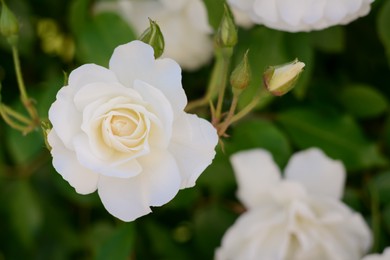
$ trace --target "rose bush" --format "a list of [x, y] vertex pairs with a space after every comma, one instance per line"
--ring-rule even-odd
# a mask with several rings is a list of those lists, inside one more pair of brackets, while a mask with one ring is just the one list
[[197, 69], [209, 61], [213, 55], [213, 45], [211, 37], [212, 29], [209, 25], [207, 11], [202, 0], [179, 0], [175, 1], [169, 0], [145, 0], [141, 1], [133, 0], [118, 0], [116, 1], [98, 3], [96, 7], [97, 11], [112, 11], [117, 13], [140, 35], [149, 25], [148, 17], [158, 22], [165, 39], [165, 48], [163, 56], [171, 58], [178, 62], [183, 69], [189, 70], [193, 70]]
[[261, 24], [274, 29], [291, 32], [319, 30], [336, 25], [344, 25], [358, 18], [366, 15], [370, 10], [370, 5], [374, 0], [289, 0], [227, 0], [231, 5], [245, 13], [251, 18], [254, 23]]
[[258, 149], [236, 153], [231, 159], [238, 183], [238, 197], [248, 209], [224, 235], [221, 246], [216, 253], [216, 259], [235, 259], [246, 260], [250, 259], [329, 260], [359, 260], [368, 249], [371, 243], [371, 237], [369, 229], [360, 214], [354, 212], [340, 201], [343, 191], [345, 172], [342, 164], [327, 157], [319, 149], [311, 149], [295, 154], [290, 160], [285, 171], [285, 179], [281, 180], [281, 175], [278, 168], [267, 151]]
[[173, 198], [180, 189], [193, 186], [201, 173], [211, 162], [215, 154], [214, 149], [218, 141], [216, 131], [209, 122], [194, 115], [188, 114], [183, 111], [187, 101], [181, 82], [181, 70], [178, 64], [170, 59], [154, 59], [153, 50], [150, 46], [139, 41], [134, 41], [116, 48], [110, 60], [109, 69], [93, 64], [86, 64], [70, 72], [68, 85], [60, 89], [49, 111], [49, 118], [53, 126], [48, 136], [54, 167], [80, 194], [92, 193], [97, 189], [104, 206], [113, 215], [125, 221], [130, 221], [150, 212], [150, 206], [160, 206]]

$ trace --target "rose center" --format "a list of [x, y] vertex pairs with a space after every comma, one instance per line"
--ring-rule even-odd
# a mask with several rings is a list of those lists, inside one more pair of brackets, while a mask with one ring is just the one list
[[117, 136], [128, 136], [132, 134], [136, 129], [137, 128], [137, 124], [132, 120], [128, 117], [120, 115], [117, 115], [113, 116], [110, 123], [111, 125], [112, 133]]

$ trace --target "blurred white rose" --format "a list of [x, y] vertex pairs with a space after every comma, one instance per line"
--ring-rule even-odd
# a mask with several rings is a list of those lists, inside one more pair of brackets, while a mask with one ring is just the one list
[[113, 215], [125, 221], [130, 221], [150, 212], [150, 206], [160, 206], [171, 200], [177, 193], [179, 189], [191, 187], [202, 172], [211, 162], [215, 154], [214, 149], [218, 141], [216, 131], [209, 122], [183, 111], [187, 101], [181, 82], [181, 70], [178, 64], [170, 59], [154, 59], [153, 50], [150, 46], [139, 41], [134, 41], [116, 48], [110, 60], [109, 69], [93, 64], [85, 64], [70, 73], [68, 86], [61, 88], [49, 111], [49, 118], [53, 126], [48, 136], [55, 169], [81, 194], [88, 194], [97, 191], [106, 209]]
[[274, 29], [291, 32], [319, 30], [336, 25], [345, 25], [358, 18], [369, 14], [371, 3], [375, 0], [227, 0], [234, 10], [236, 8], [249, 15], [254, 23], [261, 24]]
[[212, 29], [209, 25], [207, 11], [205, 6], [202, 0], [117, 0], [115, 1], [99, 3], [96, 7], [96, 11], [111, 11], [116, 12], [140, 35], [143, 31], [149, 27], [149, 22], [148, 17], [157, 22], [160, 27], [165, 39], [165, 49], [162, 57], [168, 57], [173, 59], [179, 63], [183, 69], [190, 70], [194, 70], [206, 64], [211, 58], [213, 54], [213, 45], [211, 37]]
[[216, 259], [221, 260], [229, 259], [250, 260], [260, 259], [269, 260], [359, 260], [368, 249], [371, 243], [371, 232], [360, 214], [354, 212], [340, 201], [343, 191], [345, 172], [342, 164], [325, 156], [322, 151], [313, 148], [296, 154], [290, 160], [285, 171], [285, 178], [281, 179], [281, 174], [270, 153], [261, 149], [256, 149], [237, 153], [230, 158], [238, 181], [238, 197], [248, 209], [224, 235], [221, 246], [216, 252]]
[[383, 252], [382, 254], [372, 254], [368, 255], [361, 259], [364, 260], [390, 260], [390, 247], [387, 247]]

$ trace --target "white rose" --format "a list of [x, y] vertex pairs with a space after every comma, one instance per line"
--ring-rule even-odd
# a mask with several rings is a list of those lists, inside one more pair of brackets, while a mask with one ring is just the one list
[[110, 11], [117, 12], [140, 35], [149, 25], [148, 17], [157, 22], [164, 36], [165, 42], [165, 49], [162, 57], [168, 57], [173, 59], [178, 62], [183, 69], [190, 70], [194, 70], [206, 64], [211, 58], [213, 54], [213, 45], [211, 37], [212, 30], [208, 23], [208, 17], [206, 8], [202, 0], [145, 0], [141, 1], [133, 0], [119, 0], [112, 2], [104, 2], [96, 6], [97, 11]]
[[130, 221], [150, 212], [150, 206], [160, 206], [171, 200], [180, 189], [193, 186], [201, 173], [211, 162], [215, 154], [214, 149], [218, 141], [217, 133], [210, 123], [193, 115], [188, 114], [183, 111], [187, 101], [181, 82], [181, 70], [178, 64], [170, 59], [154, 59], [153, 50], [150, 46], [139, 41], [134, 41], [116, 48], [109, 63], [109, 69], [93, 64], [86, 64], [74, 70], [69, 76], [69, 84], [58, 91], [56, 100], [49, 109], [49, 118], [53, 126], [48, 137], [55, 169], [81, 194], [89, 194], [97, 190], [105, 208], [113, 215], [125, 221]]
[[370, 4], [375, 0], [228, 0], [228, 3], [249, 15], [254, 23], [261, 24], [274, 29], [291, 32], [319, 30], [336, 25], [342, 25], [347, 24], [360, 17], [367, 15], [370, 10]]
[[372, 254], [368, 255], [361, 259], [364, 260], [390, 260], [390, 247], [387, 247], [383, 252], [383, 254]]
[[258, 259], [271, 260], [357, 260], [370, 248], [371, 236], [369, 229], [360, 214], [354, 212], [340, 201], [344, 185], [345, 171], [342, 164], [327, 157], [319, 149], [311, 149], [295, 154], [288, 163], [285, 172], [285, 180], [281, 179], [281, 174], [270, 153], [260, 149], [236, 153], [231, 159], [238, 183], [238, 197], [248, 209], [224, 235], [221, 246], [216, 252], [216, 259], [221, 260], [229, 259], [252, 260]]

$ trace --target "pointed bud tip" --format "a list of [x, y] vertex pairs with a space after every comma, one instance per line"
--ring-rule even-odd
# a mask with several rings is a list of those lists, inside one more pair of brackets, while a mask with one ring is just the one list
[[237, 28], [235, 24], [233, 15], [229, 8], [229, 7], [225, 2], [224, 7], [224, 13], [221, 20], [216, 36], [216, 44], [220, 47], [233, 47], [236, 45], [238, 36], [237, 35]]
[[150, 25], [142, 34], [139, 38], [139, 40], [150, 45], [154, 50], [154, 55], [156, 59], [160, 57], [163, 53], [165, 45], [165, 43], [163, 35], [157, 23], [149, 18]]
[[265, 86], [270, 93], [276, 96], [281, 96], [285, 94], [291, 90], [295, 85], [300, 75], [303, 71], [305, 64], [295, 59], [294, 61], [278, 66], [271, 66], [264, 72], [263, 77], [263, 81]]
[[247, 88], [250, 83], [251, 79], [251, 70], [248, 58], [248, 54], [249, 50], [247, 50], [243, 58], [233, 71], [230, 77], [230, 82], [233, 88], [233, 91], [237, 92], [238, 91], [239, 93]]
[[12, 12], [7, 6], [4, 1], [1, 1], [2, 5], [1, 4], [0, 23], [0, 34], [8, 38], [10, 37], [14, 37], [18, 34], [19, 30], [19, 25], [17, 20], [15, 16]]

